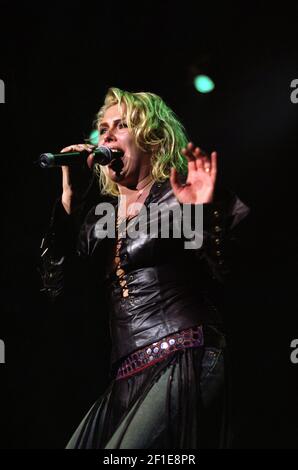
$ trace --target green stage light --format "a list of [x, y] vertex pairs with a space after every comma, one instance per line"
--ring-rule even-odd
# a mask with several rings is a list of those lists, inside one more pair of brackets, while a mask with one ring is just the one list
[[201, 93], [208, 93], [212, 91], [215, 87], [215, 85], [211, 78], [206, 75], [197, 75], [194, 79], [194, 85], [197, 91]]
[[99, 139], [99, 134], [98, 130], [94, 130], [90, 133], [89, 138], [89, 140], [92, 145], [96, 145], [97, 147]]

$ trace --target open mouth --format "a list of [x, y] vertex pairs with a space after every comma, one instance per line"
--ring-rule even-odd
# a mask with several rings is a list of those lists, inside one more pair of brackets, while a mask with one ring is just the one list
[[111, 148], [109, 149], [113, 152], [111, 153], [115, 153], [119, 152], [123, 153], [122, 149], [118, 148]]
[[112, 160], [107, 167], [115, 171], [117, 174], [120, 173], [124, 165], [123, 160], [124, 153], [123, 152], [121, 149], [111, 149], [112, 152], [115, 153], [121, 152], [122, 154], [120, 157], [118, 153], [118, 156], [113, 159]]

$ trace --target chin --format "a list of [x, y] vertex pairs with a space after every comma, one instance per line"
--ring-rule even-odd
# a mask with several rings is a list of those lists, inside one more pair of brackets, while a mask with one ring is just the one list
[[122, 171], [118, 172], [112, 169], [109, 169], [108, 175], [110, 179], [114, 182], [118, 182], [122, 181], [125, 177], [125, 176]]

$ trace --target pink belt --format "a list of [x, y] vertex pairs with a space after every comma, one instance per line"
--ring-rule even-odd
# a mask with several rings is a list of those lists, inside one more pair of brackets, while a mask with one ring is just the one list
[[177, 332], [165, 337], [154, 343], [134, 352], [123, 361], [117, 372], [116, 379], [117, 380], [129, 377], [150, 366], [165, 359], [170, 354], [178, 350], [196, 347], [200, 347], [204, 345], [203, 326], [196, 326], [191, 328]]

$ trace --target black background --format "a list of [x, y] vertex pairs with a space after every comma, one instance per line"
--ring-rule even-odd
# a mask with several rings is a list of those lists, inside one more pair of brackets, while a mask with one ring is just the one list
[[[238, 7], [210, 5], [198, 1], [175, 4], [171, 2], [74, 2], [51, 2], [38, 5], [1, 1], [0, 78], [5, 81], [6, 103], [0, 105], [1, 127], [1, 161], [2, 255], [0, 337], [6, 344], [6, 364], [0, 364], [1, 396], [1, 448], [62, 448], [86, 411], [105, 388], [108, 380], [109, 343], [104, 307], [98, 304], [96, 309], [83, 308], [77, 297], [53, 306], [39, 293], [40, 283], [37, 270], [39, 243], [48, 224], [52, 205], [60, 190], [59, 170], [43, 171], [33, 163], [42, 152], [59, 150], [64, 146], [81, 142], [89, 135], [94, 117], [108, 88], [114, 86], [133, 91], [151, 91], [160, 95], [173, 108], [187, 128], [190, 139], [209, 151], [216, 149], [219, 154], [219, 171], [221, 180], [236, 191], [251, 208], [250, 222], [244, 237], [245, 262], [229, 289], [224, 313], [229, 331], [233, 366], [234, 404], [234, 448], [281, 448], [298, 447], [297, 365], [290, 363], [290, 343], [298, 334], [297, 308], [294, 301], [297, 288], [296, 197], [297, 119], [298, 105], [290, 101], [290, 82], [298, 77], [297, 45], [297, 6], [283, 4], [277, 7], [260, 4], [257, 8], [247, 4]], [[192, 78], [200, 70], [213, 76], [217, 87], [211, 94], [200, 95], [193, 89]]]

